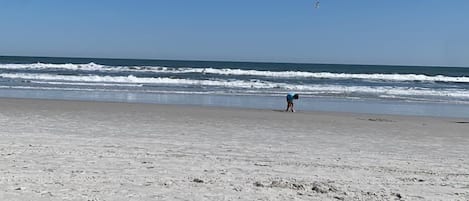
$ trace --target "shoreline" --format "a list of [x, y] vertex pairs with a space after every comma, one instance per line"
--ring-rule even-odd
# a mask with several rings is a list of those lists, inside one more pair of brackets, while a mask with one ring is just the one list
[[[125, 106], [134, 105], [143, 107], [147, 106], [162, 107], [170, 107], [174, 109], [178, 108], [182, 109], [184, 108], [205, 110], [204, 109], [212, 110], [231, 111], [247, 111], [268, 112], [285, 113], [289, 114], [316, 115], [346, 116], [368, 117], [371, 116], [381, 118], [391, 117], [400, 118], [407, 118], [438, 119], [450, 121], [450, 120], [463, 122], [467, 120], [469, 123], [469, 117], [436, 116], [416, 115], [390, 114], [358, 112], [339, 111], [303, 110], [296, 109], [296, 112], [286, 112], [282, 109], [255, 108], [251, 108], [231, 106], [215, 106], [209, 105], [187, 104], [179, 104], [143, 102], [123, 102], [119, 100], [114, 101], [108, 100], [87, 100], [65, 99], [41, 98], [28, 98], [6, 97], [0, 97], [0, 102], [4, 101], [11, 102], [11, 101], [18, 102], [23, 102], [27, 104], [34, 102], [52, 103], [55, 102], [59, 103], [63, 102], [67, 102], [71, 104], [75, 103], [90, 104], [113, 104]], [[296, 106], [299, 103], [295, 103]]]
[[[276, 96], [223, 95], [209, 94], [181, 94], [163, 93], [159, 94], [149, 93], [131, 93], [95, 91], [97, 92], [83, 91], [28, 90], [26, 89], [0, 89], [0, 99], [4, 98], [8, 98], [67, 101], [113, 102], [119, 103], [168, 105], [223, 108], [232, 109], [242, 109], [279, 110], [283, 110], [286, 105], [284, 97]], [[469, 118], [469, 108], [466, 104], [446, 103], [430, 103], [395, 101], [371, 100], [363, 100], [320, 97], [304, 97], [294, 103], [297, 111], [308, 112], [328, 112], [385, 115], [428, 117], [457, 118]]]
[[240, 109], [173, 105], [72, 101], [0, 98], [0, 152], [2, 156], [0, 163], [0, 198], [7, 200], [251, 200], [399, 200], [463, 200], [469, 198], [469, 164], [469, 140], [467, 119], [323, 112], [305, 112], [289, 113], [257, 109]]

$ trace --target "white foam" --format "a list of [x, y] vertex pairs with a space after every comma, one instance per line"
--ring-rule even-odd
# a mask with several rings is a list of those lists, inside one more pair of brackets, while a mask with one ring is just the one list
[[132, 84], [114, 83], [106, 83], [88, 82], [72, 82], [54, 81], [31, 81], [31, 83], [43, 84], [54, 85], [69, 85], [88, 86], [105, 86], [116, 87], [114, 86], [121, 87], [141, 87], [144, 85], [140, 84]]
[[172, 91], [166, 90], [140, 90], [118, 89], [100, 89], [73, 87], [55, 87], [33, 86], [8, 86], [0, 85], [0, 89], [19, 89], [40, 90], [55, 90], [76, 91], [101, 92], [124, 92], [133, 93], [137, 92], [154, 93], [175, 94], [201, 94], [199, 95], [208, 94], [229, 94], [222, 91], [198, 92], [200, 91], [178, 91], [170, 90]]
[[38, 63], [34, 63], [32, 64], [0, 64], [0, 69], [34, 69], [38, 70], [43, 69], [67, 70], [82, 70], [95, 71], [99, 71], [109, 69], [112, 67], [97, 64], [93, 63], [83, 64], [69, 64], [71, 63], [63, 64], [50, 64]]
[[178, 68], [154, 66], [109, 66], [92, 63], [84, 64], [52, 64], [36, 63], [34, 64], [0, 64], [0, 69], [53, 69], [57, 70], [61, 69], [68, 70], [106, 71], [125, 72], [144, 72], [167, 73], [179, 74], [188, 73], [213, 74], [220, 75], [256, 76], [283, 78], [305, 78], [328, 79], [354, 79], [373, 80], [396, 81], [411, 81], [434, 82], [448, 82], [469, 83], [469, 77], [455, 77], [439, 75], [433, 76], [418, 74], [362, 74], [342, 73], [320, 72], [283, 71], [270, 71], [250, 70], [236, 69], [198, 68]]
[[271, 82], [256, 80], [202, 80], [180, 79], [161, 77], [153, 78], [129, 76], [106, 76], [88, 75], [84, 76], [68, 75], [40, 74], [25, 74], [1, 73], [0, 77], [15, 79], [23, 79], [31, 81], [48, 83], [55, 82], [59, 85], [61, 81], [73, 85], [73, 82], [78, 82], [78, 85], [85, 83], [100, 85], [104, 83], [115, 83], [140, 86], [143, 84], [184, 86], [205, 86], [222, 87], [230, 89], [242, 89], [253, 90], [260, 89], [260, 93], [269, 89], [284, 92], [292, 90], [305, 93], [316, 94], [351, 94], [356, 93], [395, 96], [432, 96], [448, 98], [469, 98], [469, 91], [461, 89], [438, 89], [411, 87], [356, 86], [330, 85], [298, 85], [283, 83]]
[[[437, 81], [444, 82], [462, 82], [469, 83], [469, 77], [452, 77], [440, 75], [432, 76], [423, 75], [415, 74], [359, 74], [341, 73], [319, 72], [314, 73], [312, 72], [288, 71], [264, 71], [252, 70], [230, 69], [220, 69], [206, 68], [204, 69], [181, 69], [180, 72], [195, 72], [216, 74], [227, 75], [240, 75], [263, 76], [270, 77], [289, 78], [300, 77], [307, 78], [330, 79], [355, 79], [378, 80], [401, 81], [429, 81], [433, 82]], [[174, 69], [172, 73], [177, 73]]]
[[87, 75], [82, 76], [70, 75], [39, 74], [33, 74], [21, 73], [17, 74], [9, 73], [1, 73], [0, 77], [7, 78], [16, 79], [37, 80], [60, 81], [86, 82], [97, 83], [124, 83], [147, 84], [157, 84], [180, 85], [189, 85], [212, 86], [232, 87], [237, 88], [274, 88], [275, 86], [268, 82], [264, 82], [257, 80], [246, 81], [238, 80], [223, 81], [221, 80], [202, 80], [182, 79], [178, 79], [162, 77], [153, 78], [143, 77], [136, 77], [132, 75], [126, 76], [109, 76]]

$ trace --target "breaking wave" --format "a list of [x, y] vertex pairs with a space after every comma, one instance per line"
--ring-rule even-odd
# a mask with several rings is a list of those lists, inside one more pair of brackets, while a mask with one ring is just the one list
[[223, 68], [224, 69], [216, 68], [166, 67], [154, 66], [109, 66], [92, 63], [84, 64], [52, 64], [36, 63], [34, 64], [0, 64], [0, 69], [49, 69], [53, 70], [94, 71], [128, 72], [148, 72], [161, 73], [176, 74], [193, 73], [206, 74], [223, 75], [252, 76], [281, 78], [304, 78], [327, 79], [351, 79], [374, 80], [390, 81], [409, 82], [442, 82], [465, 83], [469, 83], [469, 77], [456, 77], [441, 75], [432, 76], [421, 74], [364, 74], [342, 73], [320, 72], [288, 71], [274, 71], [252, 70], [237, 69]]
[[469, 98], [469, 91], [461, 89], [440, 89], [417, 87], [375, 86], [355, 86], [333, 85], [324, 85], [318, 84], [304, 85], [265, 81], [253, 79], [249, 80], [205, 80], [183, 79], [160, 77], [149, 78], [147, 77], [137, 77], [132, 75], [126, 76], [122, 76], [74, 75], [37, 74], [19, 73], [1, 73], [0, 78], [20, 79], [39, 84], [62, 85], [78, 85], [113, 86], [140, 87], [147, 85], [164, 85], [194, 87], [208, 86], [215, 87], [222, 87], [228, 89], [261, 89], [258, 93], [263, 93], [263, 90], [275, 90], [282, 92], [293, 90], [307, 94], [340, 94], [344, 95], [357, 93], [368, 94], [372, 94], [380, 96], [433, 96], [449, 98]]

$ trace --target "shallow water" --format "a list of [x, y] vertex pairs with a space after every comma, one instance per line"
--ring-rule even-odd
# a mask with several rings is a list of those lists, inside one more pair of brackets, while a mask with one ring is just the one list
[[[137, 103], [171, 104], [182, 105], [213, 106], [220, 107], [241, 108], [268, 109], [278, 111], [283, 111], [286, 106], [285, 97], [275, 96], [245, 95], [225, 95], [203, 94], [183, 94], [163, 93], [159, 94], [153, 93], [129, 93], [102, 91], [84, 91], [40, 90], [16, 89], [0, 89], [0, 97], [69, 100], [98, 101]], [[469, 118], [469, 106], [465, 104], [433, 103], [395, 101], [373, 100], [321, 97], [314, 98], [306, 97], [295, 101], [295, 108], [298, 112], [309, 111], [346, 112], [378, 114], [408, 115], [417, 116], [444, 117], [460, 117]]]

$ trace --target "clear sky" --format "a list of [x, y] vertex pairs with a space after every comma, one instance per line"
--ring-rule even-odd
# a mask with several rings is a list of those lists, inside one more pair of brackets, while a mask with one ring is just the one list
[[318, 9], [314, 9], [314, 0], [69, 0], [0, 0], [0, 55], [55, 56], [168, 59], [297, 62], [322, 63], [389, 64], [463, 66], [469, 67], [469, 0], [322, 0]]

